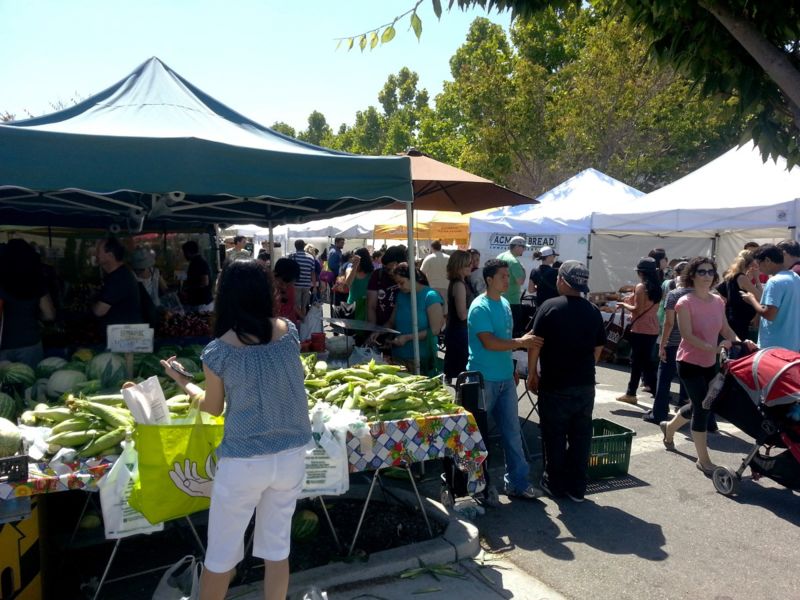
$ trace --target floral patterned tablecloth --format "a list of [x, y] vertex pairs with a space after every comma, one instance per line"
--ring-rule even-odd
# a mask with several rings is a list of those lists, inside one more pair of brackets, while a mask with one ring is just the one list
[[89, 491], [97, 491], [97, 481], [110, 469], [114, 462], [114, 457], [88, 459], [62, 464], [59, 472], [52, 469], [47, 462], [28, 462], [28, 479], [22, 482], [12, 483], [0, 483], [0, 500], [5, 500], [20, 497], [79, 489]]
[[393, 421], [370, 422], [370, 438], [357, 438], [348, 433], [347, 442], [350, 473], [382, 468], [446, 457], [452, 458], [460, 469], [468, 474], [468, 492], [472, 494], [482, 491], [486, 484], [481, 466], [489, 453], [472, 414], [466, 411], [461, 414], [433, 416]]

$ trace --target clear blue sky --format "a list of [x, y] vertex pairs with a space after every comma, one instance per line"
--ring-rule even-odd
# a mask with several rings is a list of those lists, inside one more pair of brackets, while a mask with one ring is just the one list
[[191, 82], [230, 107], [267, 126], [280, 120], [304, 130], [309, 113], [321, 110], [335, 130], [342, 122], [353, 123], [355, 112], [377, 102], [377, 95], [389, 75], [406, 66], [420, 74], [420, 83], [434, 98], [450, 75], [449, 59], [463, 42], [473, 18], [484, 15], [508, 28], [511, 13], [487, 13], [480, 9], [446, 12], [438, 23], [429, 0], [425, 0], [418, 11], [423, 23], [422, 40], [418, 43], [406, 19], [396, 25], [397, 35], [392, 42], [370, 51], [336, 49], [335, 37], [354, 35], [387, 22], [413, 6], [415, 0], [135, 0], [0, 0], [0, 112], [9, 111], [18, 119], [52, 112], [51, 103], [78, 97], [85, 98], [113, 84], [151, 56], [156, 56]]

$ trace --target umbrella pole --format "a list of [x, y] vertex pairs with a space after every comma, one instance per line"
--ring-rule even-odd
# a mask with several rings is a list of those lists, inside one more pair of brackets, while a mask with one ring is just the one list
[[419, 339], [417, 307], [417, 299], [416, 295], [417, 289], [415, 261], [414, 239], [413, 226], [413, 205], [410, 201], [406, 206], [408, 257], [410, 280], [410, 298], [412, 330], [412, 338], [414, 362], [414, 374], [420, 374], [420, 362]]

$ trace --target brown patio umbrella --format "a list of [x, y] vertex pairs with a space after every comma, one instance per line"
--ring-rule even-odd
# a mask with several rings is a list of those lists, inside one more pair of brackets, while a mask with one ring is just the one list
[[[414, 193], [413, 209], [424, 210], [441, 210], [467, 213], [489, 208], [537, 203], [536, 200], [511, 190], [479, 176], [436, 160], [413, 147], [400, 155], [411, 157], [411, 171]], [[399, 203], [390, 208], [405, 208], [405, 204]]]

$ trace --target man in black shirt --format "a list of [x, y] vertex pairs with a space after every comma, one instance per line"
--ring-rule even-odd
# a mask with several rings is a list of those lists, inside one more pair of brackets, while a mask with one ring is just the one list
[[[589, 291], [588, 286], [589, 270], [579, 261], [567, 261], [560, 267], [556, 283], [560, 296], [545, 301], [537, 311], [533, 326], [536, 343], [533, 349], [529, 350], [528, 381], [529, 389], [538, 394], [540, 421], [544, 449], [545, 471], [542, 480], [542, 488], [552, 496], [568, 495], [575, 502], [582, 502], [588, 480], [587, 472], [592, 433], [592, 414], [595, 392], [595, 367], [606, 341], [604, 325], [599, 310], [581, 295]], [[536, 371], [541, 358], [541, 374]]]
[[186, 279], [183, 284], [182, 297], [186, 310], [193, 312], [206, 312], [213, 309], [212, 302], [213, 298], [210, 278], [211, 272], [208, 264], [199, 253], [199, 246], [196, 241], [191, 240], [182, 244], [182, 250], [185, 258], [189, 263], [187, 268]]
[[93, 314], [99, 318], [103, 327], [115, 324], [125, 324], [144, 323], [139, 292], [139, 284], [134, 274], [123, 262], [125, 251], [124, 246], [114, 236], [97, 241], [96, 250], [97, 263], [104, 272], [103, 285], [92, 307]]

